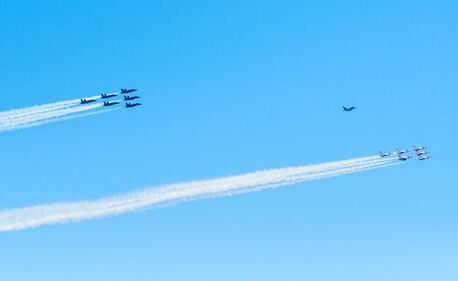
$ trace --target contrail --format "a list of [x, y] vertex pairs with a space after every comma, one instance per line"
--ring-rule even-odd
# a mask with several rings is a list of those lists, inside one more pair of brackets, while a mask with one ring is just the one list
[[[80, 103], [80, 99], [73, 99], [70, 100], [41, 105], [28, 107], [20, 109], [8, 110], [9, 111], [0, 112], [0, 120], [14, 119], [17, 118], [38, 113], [41, 113], [54, 110], [66, 108], [81, 104]], [[82, 99], [97, 99], [101, 96], [97, 95], [98, 96], [87, 97]]]
[[90, 201], [65, 202], [40, 205], [0, 211], [0, 232], [14, 231], [46, 225], [66, 223], [111, 216], [144, 209], [163, 206], [175, 203], [200, 199], [227, 196], [290, 185], [308, 181], [338, 176], [400, 164], [394, 157], [381, 158], [377, 156], [366, 157], [320, 164], [261, 171], [239, 175], [207, 180], [165, 185]]
[[20, 127], [30, 123], [46, 119], [53, 118], [66, 115], [95, 109], [104, 106], [101, 104], [90, 104], [92, 105], [87, 105], [69, 108], [46, 112], [23, 117], [18, 119], [10, 120], [0, 120], [0, 132], [5, 131], [13, 130], [17, 127]]
[[[22, 125], [18, 125], [13, 128], [9, 129], [10, 130], [15, 130], [27, 128], [32, 127], [39, 126], [51, 123], [68, 120], [85, 117], [99, 114], [121, 109], [121, 107], [116, 107], [112, 108], [103, 110], [99, 110], [88, 112], [61, 117], [49, 119], [44, 120], [30, 123], [27, 123]], [[1, 128], [0, 131], [1, 133]]]
[[[0, 118], [0, 132], [8, 131], [13, 130], [35, 126], [38, 124], [45, 124], [62, 120], [67, 120], [57, 118], [64, 116], [81, 112], [93, 110], [99, 108], [104, 105], [100, 103], [86, 105], [76, 106], [60, 109], [51, 109], [47, 111], [43, 112], [25, 115], [15, 118], [8, 118], [4, 119]], [[53, 121], [45, 122], [39, 122], [43, 120], [50, 119], [55, 118]], [[118, 102], [121, 100], [115, 100]], [[106, 112], [105, 110], [101, 112]], [[72, 119], [77, 117], [73, 117]]]

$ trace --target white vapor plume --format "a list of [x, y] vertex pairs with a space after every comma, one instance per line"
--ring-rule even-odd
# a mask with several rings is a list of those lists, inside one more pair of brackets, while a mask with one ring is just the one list
[[163, 206], [169, 204], [205, 198], [227, 196], [300, 183], [302, 182], [343, 175], [400, 164], [394, 157], [381, 158], [376, 156], [311, 165], [261, 171], [239, 175], [208, 180], [166, 185], [90, 201], [65, 202], [32, 206], [15, 209], [8, 209], [0, 211], [0, 232], [14, 231], [46, 225], [66, 223], [111, 216], [143, 209]]
[[[29, 115], [60, 109], [71, 107], [80, 104], [80, 99], [69, 100], [41, 105], [28, 107], [20, 109], [8, 110], [9, 111], [0, 112], [0, 120], [13, 119]], [[97, 96], [82, 98], [88, 100], [96, 99], [100, 97], [98, 94]]]
[[[42, 107], [38, 110], [23, 111], [14, 115], [5, 115], [4, 117], [0, 117], [0, 132], [8, 131], [41, 125], [54, 122], [86, 116], [93, 114], [74, 114], [82, 112], [89, 111], [102, 107], [103, 103], [97, 103], [85, 105], [79, 105], [79, 100], [74, 100], [54, 104], [50, 107]], [[98, 114], [103, 112], [112, 111], [110, 110], [102, 110], [94, 114]], [[63, 118], [63, 116], [67, 116], [70, 118]], [[73, 102], [78, 101], [76, 104]], [[119, 103], [119, 100], [115, 101]]]
[[[106, 109], [102, 110], [99, 110], [88, 112], [70, 115], [67, 116], [54, 118], [28, 123], [22, 125], [18, 125], [8, 130], [15, 130], [27, 128], [32, 127], [39, 126], [51, 123], [68, 120], [85, 117], [99, 114], [121, 109], [121, 107], [115, 107], [113, 108]], [[0, 131], [1, 133], [1, 128]]]

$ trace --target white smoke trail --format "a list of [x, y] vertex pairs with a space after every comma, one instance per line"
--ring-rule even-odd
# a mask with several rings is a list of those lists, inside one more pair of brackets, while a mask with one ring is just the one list
[[[68, 116], [61, 117], [49, 119], [44, 120], [30, 123], [27, 123], [22, 125], [18, 125], [12, 128], [8, 129], [9, 130], [15, 130], [27, 128], [32, 127], [39, 126], [51, 123], [68, 120], [85, 117], [99, 114], [121, 109], [121, 107], [114, 107], [116, 108], [112, 108], [103, 110], [98, 110], [84, 113], [76, 114], [75, 114]], [[1, 128], [0, 131], [1, 133]]]
[[[14, 119], [25, 116], [60, 109], [71, 107], [80, 104], [80, 99], [75, 99], [53, 103], [35, 106], [28, 107], [20, 109], [8, 110], [9, 111], [0, 112], [0, 120]], [[97, 95], [97, 96], [82, 98], [88, 100], [97, 99], [101, 96]]]
[[[95, 104], [83, 105], [62, 109], [56, 110], [52, 110], [47, 112], [30, 115], [24, 116], [22, 118], [12, 119], [8, 119], [4, 120], [0, 119], [0, 132], [35, 126], [41, 123], [39, 121], [64, 116], [80, 112], [93, 110], [104, 105], [100, 103]], [[50, 121], [48, 122], [41, 122], [42, 124], [50, 123], [56, 121]]]
[[13, 209], [0, 211], [0, 232], [18, 230], [46, 225], [73, 222], [101, 217], [105, 217], [147, 208], [158, 207], [168, 204], [199, 199], [226, 196], [272, 188], [313, 180], [353, 173], [399, 164], [394, 162], [396, 158], [381, 158], [375, 156], [342, 161], [330, 162], [321, 164], [261, 171], [247, 174], [202, 181], [195, 181], [186, 183], [166, 185], [92, 201], [66, 202]]

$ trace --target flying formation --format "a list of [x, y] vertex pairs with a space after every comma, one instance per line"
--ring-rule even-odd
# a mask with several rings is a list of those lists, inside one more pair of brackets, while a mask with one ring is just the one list
[[[405, 161], [413, 157], [413, 156], [408, 155], [409, 149], [402, 149], [396, 148], [395, 152], [385, 152], [379, 151], [379, 156], [382, 158], [389, 157], [395, 155], [397, 155], [399, 161]], [[136, 107], [142, 105], [141, 103], [134, 103], [126, 102], [132, 100], [139, 99], [141, 96], [130, 96], [125, 94], [137, 91], [137, 89], [127, 89], [121, 88], [120, 94], [124, 94], [125, 108], [131, 108]], [[429, 151], [425, 150], [428, 147], [424, 146], [417, 146], [413, 145], [412, 150], [419, 161], [423, 161], [432, 158], [429, 154]], [[110, 93], [106, 94], [101, 94], [101, 99], [109, 99], [117, 96], [119, 93]], [[104, 101], [102, 106], [113, 106], [119, 104], [119, 101]], [[86, 104], [96, 102], [96, 99], [81, 99], [81, 104]], [[349, 112], [357, 108], [355, 106], [347, 107], [343, 106], [343, 111]]]
[[[105, 93], [100, 95], [100, 99], [110, 99], [118, 96], [118, 94], [125, 94], [137, 91], [137, 89], [127, 89], [121, 88], [121, 91], [116, 93]], [[112, 106], [120, 104], [119, 100], [109, 100], [103, 102], [103, 106], [107, 107], [108, 106]], [[80, 100], [81, 105], [82, 104], [87, 104], [97, 102], [97, 99], [92, 99], [84, 98]], [[124, 95], [124, 101], [129, 101], [133, 100], [138, 99], [141, 97], [139, 96], [134, 96]], [[130, 108], [135, 107], [142, 105], [141, 103], [132, 103], [126, 102], [125, 105], [126, 108]]]
[[[385, 153], [381, 151], [379, 151], [379, 156], [382, 158], [388, 157], [393, 155], [397, 155], [399, 161], [405, 161], [413, 157], [413, 156], [407, 154], [410, 150], [406, 149], [402, 149], [396, 148], [396, 151], [392, 152]], [[417, 156], [417, 159], [421, 161], [426, 160], [432, 158], [432, 157], [428, 155], [430, 151], [424, 150], [427, 146], [422, 146], [416, 147], [415, 144], [412, 148], [412, 151], [415, 152], [415, 156]]]

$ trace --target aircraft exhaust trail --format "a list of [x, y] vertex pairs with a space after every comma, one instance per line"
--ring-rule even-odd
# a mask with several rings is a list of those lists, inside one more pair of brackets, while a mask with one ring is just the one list
[[[74, 114], [79, 112], [90, 111], [102, 107], [103, 103], [96, 103], [84, 105], [80, 105], [80, 99], [76, 99], [74, 100], [50, 104], [50, 106], [45, 106], [33, 107], [29, 110], [20, 110], [13, 114], [5, 114], [2, 118], [0, 115], [0, 132], [15, 130], [30, 127], [41, 125], [64, 120], [73, 119], [79, 117], [88, 116], [93, 114]], [[94, 114], [98, 114], [103, 112], [112, 111], [110, 110], [101, 110]], [[59, 118], [61, 117], [70, 115], [73, 114], [70, 118]], [[116, 102], [120, 102], [120, 100], [113, 100]]]
[[380, 158], [379, 156], [373, 156], [340, 161], [330, 162], [319, 164], [260, 171], [234, 176], [206, 180], [164, 185], [91, 201], [81, 201], [53, 203], [0, 211], [0, 232], [14, 231], [46, 225], [60, 224], [117, 215], [149, 208], [166, 206], [175, 203], [200, 199], [228, 196], [274, 188], [315, 180], [360, 172], [400, 164], [395, 157]]
[[[80, 104], [80, 99], [69, 100], [41, 105], [33, 106], [20, 109], [16, 109], [0, 112], [0, 120], [13, 119], [20, 117], [49, 111], [54, 110], [66, 108], [78, 105]], [[98, 94], [97, 96], [87, 97], [82, 99], [97, 99], [101, 97]]]
[[[8, 130], [16, 130], [21, 129], [43, 125], [56, 122], [69, 120], [79, 118], [95, 115], [96, 115], [120, 109], [122, 108], [118, 106], [119, 107], [115, 107], [103, 110], [99, 110], [88, 112], [61, 117], [54, 118], [45, 120], [28, 123], [22, 125], [18, 125], [13, 128]], [[0, 131], [1, 133], [1, 128]]]

